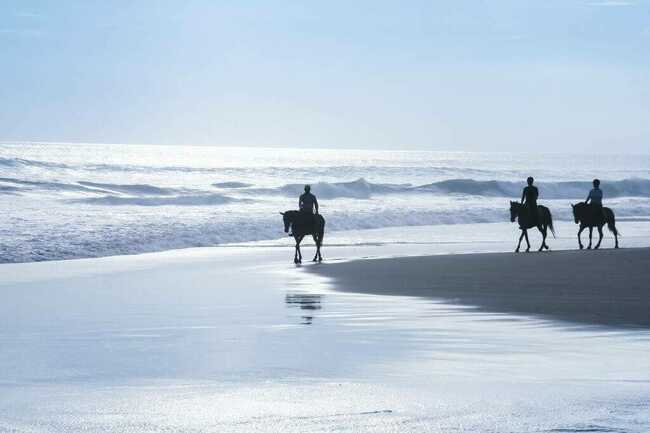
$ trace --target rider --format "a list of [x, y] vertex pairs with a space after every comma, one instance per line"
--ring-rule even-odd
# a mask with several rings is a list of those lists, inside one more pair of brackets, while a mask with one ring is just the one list
[[531, 224], [536, 226], [537, 220], [537, 200], [539, 193], [537, 187], [533, 186], [534, 178], [529, 176], [527, 179], [527, 186], [523, 190], [522, 194], [521, 203], [526, 205], [528, 209]]
[[300, 196], [299, 201], [299, 209], [302, 215], [305, 216], [305, 221], [310, 221], [313, 225], [314, 219], [314, 215], [319, 213], [318, 212], [319, 207], [317, 199], [311, 192], [311, 185], [305, 185], [304, 190], [305, 192]]
[[593, 187], [589, 193], [588, 197], [585, 201], [585, 205], [591, 202], [591, 207], [595, 218], [603, 218], [603, 208], [602, 204], [603, 194], [602, 190], [599, 188], [600, 184], [600, 179], [594, 179], [592, 183]]

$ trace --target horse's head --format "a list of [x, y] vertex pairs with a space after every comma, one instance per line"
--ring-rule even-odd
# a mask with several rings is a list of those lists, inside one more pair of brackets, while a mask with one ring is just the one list
[[520, 203], [514, 201], [510, 201], [510, 216], [511, 222], [515, 222], [516, 219], [519, 212]]
[[291, 211], [286, 211], [288, 212], [280, 212], [280, 213], [283, 217], [284, 229], [285, 233], [288, 233], [292, 222], [292, 215]]
[[582, 216], [582, 211], [585, 205], [584, 201], [576, 204], [571, 204], [575, 224], [579, 224], [580, 220]]

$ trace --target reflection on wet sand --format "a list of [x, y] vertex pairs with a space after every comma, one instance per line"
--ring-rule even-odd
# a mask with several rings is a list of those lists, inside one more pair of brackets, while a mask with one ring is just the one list
[[312, 324], [313, 318], [313, 314], [308, 313], [321, 309], [321, 301], [322, 295], [294, 292], [286, 293], [285, 302], [288, 307], [298, 307], [305, 312], [301, 317], [303, 319], [302, 324], [308, 325]]

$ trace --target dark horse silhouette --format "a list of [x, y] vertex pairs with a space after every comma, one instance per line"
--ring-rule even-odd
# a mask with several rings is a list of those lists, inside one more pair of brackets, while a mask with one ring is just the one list
[[512, 201], [510, 203], [510, 210], [511, 222], [515, 222], [516, 219], [522, 232], [515, 252], [519, 252], [522, 239], [525, 238], [527, 246], [526, 252], [530, 251], [530, 243], [528, 237], [527, 230], [536, 226], [542, 234], [542, 243], [538, 251], [549, 248], [546, 243], [547, 233], [549, 228], [554, 238], [555, 236], [552, 217], [550, 210], [546, 207], [541, 205], [537, 206], [538, 214], [536, 223], [531, 221], [528, 210], [525, 206], [518, 202]]
[[324, 218], [319, 214], [313, 215], [313, 224], [307, 217], [311, 216], [298, 211], [291, 210], [282, 213], [284, 224], [284, 230], [287, 234], [290, 228], [296, 243], [295, 248], [294, 263], [298, 264], [302, 262], [302, 255], [300, 249], [300, 243], [305, 236], [311, 234], [316, 245], [316, 253], [313, 259], [314, 262], [318, 261], [322, 261], [322, 257], [320, 249], [323, 242], [325, 222]]
[[599, 249], [603, 238], [602, 226], [606, 223], [608, 228], [614, 235], [615, 239], [615, 248], [619, 248], [618, 241], [619, 232], [615, 226], [615, 217], [614, 213], [610, 208], [602, 207], [603, 215], [595, 215], [591, 206], [583, 202], [576, 204], [572, 204], [574, 220], [576, 224], [580, 224], [578, 234], [579, 248], [583, 249], [584, 247], [581, 241], [581, 233], [585, 228], [589, 227], [589, 243], [586, 249], [591, 249], [592, 245], [592, 236], [594, 227], [598, 228], [599, 238], [598, 242], [593, 249]]

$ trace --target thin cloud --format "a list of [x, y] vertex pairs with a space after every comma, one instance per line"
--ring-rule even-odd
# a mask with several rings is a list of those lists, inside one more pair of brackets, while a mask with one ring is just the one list
[[589, 4], [590, 6], [601, 7], [622, 7], [633, 6], [637, 3], [634, 2], [622, 0], [603, 0], [605, 1], [600, 1], [590, 2]]
[[25, 18], [40, 18], [43, 16], [40, 14], [28, 11], [19, 11], [14, 14], [16, 17]]
[[25, 29], [5, 28], [0, 28], [0, 35], [15, 36], [40, 36], [44, 33], [40, 30], [34, 29]]

